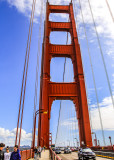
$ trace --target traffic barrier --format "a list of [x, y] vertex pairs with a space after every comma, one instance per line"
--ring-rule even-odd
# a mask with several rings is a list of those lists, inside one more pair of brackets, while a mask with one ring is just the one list
[[97, 156], [111, 159], [114, 159], [114, 152], [106, 152], [98, 151], [94, 151], [96, 155]]
[[28, 150], [26, 150], [20, 151], [21, 156], [21, 160], [26, 160], [30, 158], [32, 158], [32, 149]]
[[114, 151], [114, 145], [112, 146], [95, 146], [91, 147], [91, 149], [97, 151], [97, 150], [100, 151], [98, 150], [106, 151], [110, 151], [108, 152], [113, 151]]
[[50, 148], [49, 147], [50, 150], [51, 160], [63, 160], [59, 158], [54, 151]]

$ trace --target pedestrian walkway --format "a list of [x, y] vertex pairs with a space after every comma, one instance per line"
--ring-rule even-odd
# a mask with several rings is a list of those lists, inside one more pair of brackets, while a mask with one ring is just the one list
[[[50, 160], [50, 157], [49, 150], [44, 150], [46, 151], [42, 151], [41, 154], [41, 158], [36, 159], [38, 160]], [[30, 159], [28, 160], [32, 160], [34, 159]]]

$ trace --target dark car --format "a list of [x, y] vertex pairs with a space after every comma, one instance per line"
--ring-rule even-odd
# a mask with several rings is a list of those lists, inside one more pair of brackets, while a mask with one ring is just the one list
[[94, 152], [89, 148], [80, 148], [78, 152], [78, 156], [79, 160], [82, 159], [82, 160], [87, 159], [91, 159], [96, 160], [96, 156]]
[[60, 148], [56, 148], [55, 151], [56, 154], [61, 154], [61, 149]]
[[64, 153], [68, 153], [66, 154], [73, 152], [69, 149], [71, 148], [65, 148], [64, 151]]
[[54, 147], [51, 149], [54, 151], [57, 149]]

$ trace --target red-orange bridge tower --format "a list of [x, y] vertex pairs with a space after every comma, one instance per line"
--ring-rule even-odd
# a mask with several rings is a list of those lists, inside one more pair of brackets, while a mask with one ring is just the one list
[[[42, 59], [41, 74], [40, 95], [40, 100], [39, 109], [44, 109], [42, 110], [48, 111], [48, 114], [39, 114], [38, 135], [38, 145], [49, 147], [49, 136], [50, 118], [51, 106], [54, 100], [72, 100], [75, 105], [77, 116], [79, 129], [80, 143], [81, 146], [83, 141], [85, 145], [92, 146], [91, 130], [90, 125], [89, 114], [88, 109], [87, 98], [86, 93], [84, 76], [82, 62], [80, 48], [79, 44], [78, 39], [75, 22], [72, 3], [66, 6], [56, 5], [50, 5], [47, 1], [46, 14], [45, 28], [44, 35], [43, 48]], [[51, 82], [50, 79], [50, 66], [51, 58], [53, 57], [67, 57], [71, 58], [73, 64], [74, 74], [74, 82], [70, 83], [59, 83]], [[70, 33], [71, 37], [71, 45], [56, 45], [50, 44], [50, 33], [53, 31], [65, 31]], [[65, 13], [69, 14], [69, 22], [53, 22], [49, 21], [49, 14], [52, 13]]]

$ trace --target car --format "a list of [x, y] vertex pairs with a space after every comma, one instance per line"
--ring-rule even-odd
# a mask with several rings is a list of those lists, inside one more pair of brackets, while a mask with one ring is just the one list
[[64, 147], [60, 147], [61, 151], [64, 151]]
[[61, 149], [60, 148], [56, 148], [55, 151], [56, 154], [61, 154]]
[[54, 147], [51, 149], [54, 151], [57, 149]]
[[74, 149], [72, 146], [70, 149], [73, 153]]
[[71, 153], [72, 151], [71, 152], [70, 148], [65, 148], [64, 151], [64, 153]]
[[80, 159], [84, 160], [87, 159], [91, 159], [96, 160], [96, 156], [94, 152], [89, 148], [80, 148], [78, 152], [78, 159], [80, 160]]

